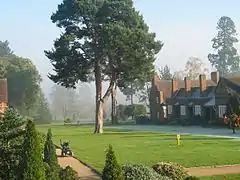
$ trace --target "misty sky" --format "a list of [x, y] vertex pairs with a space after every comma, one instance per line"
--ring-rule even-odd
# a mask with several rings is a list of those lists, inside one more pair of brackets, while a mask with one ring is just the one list
[[[221, 16], [230, 16], [235, 23], [238, 32], [240, 32], [240, 0], [203, 0], [199, 1], [189, 0], [135, 0], [135, 7], [143, 14], [146, 21], [152, 31], [156, 32], [158, 39], [164, 41], [164, 46], [158, 57], [156, 64], [159, 67], [167, 64], [171, 67], [173, 71], [183, 68], [185, 63], [190, 56], [198, 57], [208, 64], [207, 57], [208, 53], [211, 52], [211, 39], [216, 35], [216, 23]], [[52, 48], [53, 40], [58, 37], [60, 30], [51, 23], [50, 18], [51, 13], [56, 10], [57, 5], [62, 1], [60, 0], [2, 0], [0, 7], [1, 24], [0, 33], [0, 40], [7, 40], [11, 42], [11, 47], [17, 55], [27, 57], [31, 59], [41, 73], [44, 80], [43, 87], [45, 92], [49, 92], [52, 85], [51, 81], [46, 78], [46, 74], [52, 69], [48, 59], [44, 55], [43, 50]], [[240, 46], [237, 45], [238, 50], [240, 50]]]

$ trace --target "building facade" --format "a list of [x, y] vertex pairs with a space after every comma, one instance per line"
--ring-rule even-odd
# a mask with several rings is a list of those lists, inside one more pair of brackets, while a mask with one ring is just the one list
[[161, 80], [156, 73], [152, 81], [152, 85], [150, 97], [150, 101], [151, 121], [158, 123], [164, 123], [168, 122], [172, 120], [186, 120], [192, 124], [205, 124], [222, 122], [223, 114], [225, 114], [229, 103], [229, 97], [234, 93], [240, 94], [240, 76], [220, 77], [219, 72], [211, 72], [211, 79], [207, 80], [205, 75], [200, 75], [198, 80], [193, 80], [186, 78], [183, 80]]

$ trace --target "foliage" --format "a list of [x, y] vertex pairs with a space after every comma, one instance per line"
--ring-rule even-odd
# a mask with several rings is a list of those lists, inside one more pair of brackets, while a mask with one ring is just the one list
[[165, 80], [170, 80], [174, 77], [173, 76], [171, 72], [170, 67], [167, 65], [166, 65], [163, 67], [158, 69], [159, 73], [159, 75], [160, 79]]
[[[107, 1], [101, 0], [93, 3], [77, 0], [72, 0], [68, 1], [64, 0], [58, 7], [57, 11], [51, 16], [51, 21], [64, 30], [60, 37], [54, 42], [54, 48], [50, 51], [45, 51], [46, 56], [50, 59], [56, 73], [48, 76], [54, 82], [60, 84], [66, 87], [75, 87], [79, 81], [86, 82], [95, 80], [96, 90], [96, 121], [95, 132], [99, 133], [102, 132], [102, 115], [103, 105], [107, 100], [110, 95], [111, 91], [114, 87], [119, 79], [129, 79], [130, 76], [132, 80], [140, 78], [144, 72], [152, 72], [154, 68], [153, 64], [155, 60], [155, 56], [160, 50], [162, 46], [161, 42], [155, 40], [155, 33], [149, 33], [149, 29], [145, 23], [142, 16], [134, 9], [132, 0], [117, 1], [119, 0]], [[104, 95], [102, 93], [102, 81], [107, 79], [110, 80], [108, 89]]]
[[60, 177], [60, 180], [79, 180], [80, 178], [78, 176], [77, 172], [73, 170], [70, 166], [68, 166], [64, 169], [61, 169], [59, 177]]
[[122, 180], [123, 178], [122, 174], [121, 167], [118, 163], [111, 145], [109, 145], [109, 147], [107, 151], [106, 157], [105, 164], [102, 174], [102, 179], [105, 180]]
[[21, 154], [22, 152], [23, 137], [24, 131], [22, 127], [24, 125], [25, 121], [21, 115], [15, 110], [11, 108], [7, 108], [5, 112], [2, 120], [0, 120], [0, 170], [1, 168], [0, 175], [0, 179], [16, 179], [19, 175], [19, 162], [21, 162], [22, 158]]
[[133, 115], [134, 117], [144, 115], [147, 113], [146, 106], [142, 104], [132, 104], [134, 105], [129, 105], [126, 107], [124, 112], [127, 117], [129, 117]]
[[128, 105], [120, 104], [117, 106], [117, 118], [122, 120], [126, 120], [128, 118], [125, 113], [125, 110], [127, 106]]
[[152, 168], [159, 174], [163, 176], [166, 176], [172, 179], [173, 180], [185, 180], [183, 179], [187, 176], [186, 175], [184, 171], [184, 168], [180, 165], [173, 163], [168, 163], [160, 162], [162, 163], [158, 163], [154, 165], [153, 166]]
[[8, 56], [9, 55], [13, 54], [13, 53], [10, 47], [9, 48], [9, 43], [6, 39], [5, 41], [0, 41], [0, 57]]
[[162, 176], [157, 173], [152, 169], [149, 167], [142, 165], [125, 165], [122, 167], [124, 178], [124, 180], [157, 180], [171, 180], [167, 177]]
[[50, 110], [48, 102], [44, 95], [42, 91], [40, 91], [39, 94], [37, 101], [38, 103], [36, 106], [36, 114], [34, 119], [35, 119], [37, 124], [48, 124], [52, 122], [52, 114]]
[[184, 179], [185, 180], [199, 180], [201, 179], [195, 176], [189, 176]]
[[25, 133], [23, 145], [23, 151], [22, 156], [23, 156], [20, 167], [21, 167], [21, 179], [25, 180], [40, 179], [45, 179], [45, 167], [42, 159], [42, 155], [39, 138], [38, 137], [37, 131], [36, 131], [34, 122], [28, 120], [25, 130]]
[[231, 72], [234, 72], [239, 71], [239, 65], [240, 61], [239, 57], [237, 53], [237, 49], [233, 45], [238, 42], [236, 29], [235, 25], [233, 21], [230, 17], [224, 16], [222, 16], [219, 20], [217, 24], [217, 28], [218, 32], [217, 36], [212, 39], [213, 44], [212, 47], [216, 53], [214, 54], [209, 54], [208, 57], [209, 60], [213, 67], [214, 66], [221, 74], [221, 75], [225, 75]]
[[44, 133], [37, 131], [38, 137], [40, 144], [40, 145], [41, 152], [44, 152], [44, 148], [45, 144], [46, 136]]
[[151, 122], [150, 117], [146, 115], [142, 115], [140, 116], [136, 116], [136, 124], [150, 124]]

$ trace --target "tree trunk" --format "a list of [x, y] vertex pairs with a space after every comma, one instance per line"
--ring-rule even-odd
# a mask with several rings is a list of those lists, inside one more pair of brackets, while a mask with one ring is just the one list
[[111, 116], [112, 124], [117, 124], [117, 120], [116, 105], [116, 96], [117, 86], [115, 85], [116, 86], [112, 88], [111, 96], [112, 102], [112, 111]]
[[132, 121], [134, 118], [134, 116], [133, 103], [134, 105], [133, 100], [133, 92], [132, 94], [133, 90], [133, 87], [131, 82], [131, 93], [130, 98], [132, 110]]
[[99, 63], [99, 61], [97, 61], [95, 65], [95, 79], [96, 95], [96, 106], [95, 123], [95, 128], [94, 133], [103, 133], [103, 116], [102, 93], [102, 84], [101, 73], [101, 69]]

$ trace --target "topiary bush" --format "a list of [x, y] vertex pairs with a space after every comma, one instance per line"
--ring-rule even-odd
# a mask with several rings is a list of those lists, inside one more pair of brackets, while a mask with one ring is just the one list
[[171, 180], [171, 179], [165, 176], [162, 176], [154, 171], [152, 168], [142, 165], [129, 165], [131, 164], [122, 166], [123, 174], [123, 176], [124, 180]]
[[154, 165], [153, 166], [152, 168], [159, 174], [163, 176], [166, 176], [172, 179], [173, 180], [184, 180], [186, 177], [186, 173], [184, 172], [184, 168], [180, 165], [173, 163], [168, 163], [160, 162], [162, 163], [158, 163]]
[[185, 180], [199, 180], [201, 179], [195, 176], [189, 176], [184, 179]]
[[121, 167], [118, 163], [114, 152], [111, 145], [110, 144], [106, 155], [105, 166], [102, 173], [102, 179], [105, 180], [123, 180], [122, 172]]

